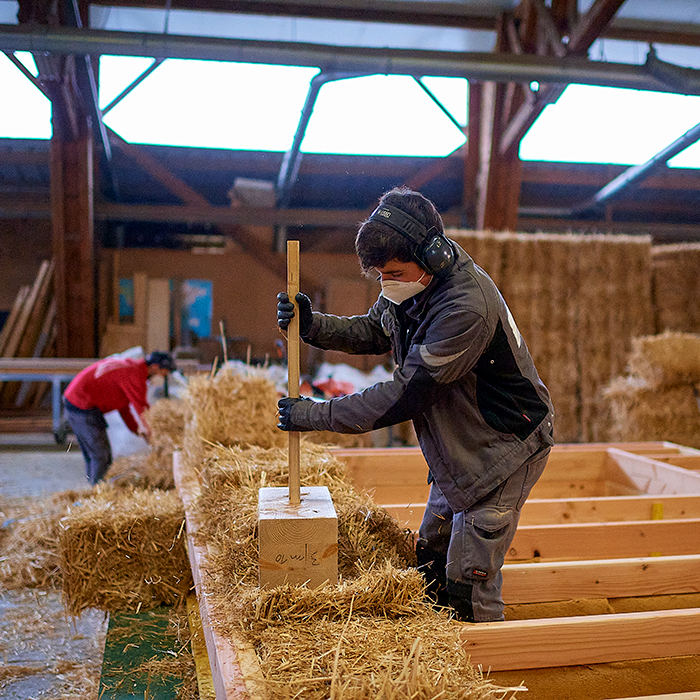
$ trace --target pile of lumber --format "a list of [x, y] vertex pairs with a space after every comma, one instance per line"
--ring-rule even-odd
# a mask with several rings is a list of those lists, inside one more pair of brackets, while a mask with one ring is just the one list
[[[54, 262], [46, 259], [41, 264], [33, 284], [21, 287], [16, 297], [10, 313], [0, 332], [0, 358], [14, 358], [56, 357], [57, 315], [53, 284], [54, 272]], [[48, 383], [7, 382], [0, 385], [0, 407], [13, 408], [23, 408], [38, 407], [47, 390]]]

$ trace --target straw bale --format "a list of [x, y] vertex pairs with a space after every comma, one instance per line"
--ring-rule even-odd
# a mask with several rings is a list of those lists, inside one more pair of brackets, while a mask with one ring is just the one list
[[109, 611], [149, 609], [161, 605], [181, 604], [191, 584], [191, 574], [184, 539], [184, 514], [181, 502], [174, 492], [141, 490], [130, 488], [116, 489], [107, 485], [99, 485], [91, 496], [71, 506], [68, 514], [60, 520], [60, 562], [63, 579], [64, 602], [69, 613], [77, 615], [90, 606]]
[[195, 433], [199, 440], [226, 445], [259, 445], [263, 447], [283, 446], [288, 437], [276, 427], [277, 393], [274, 383], [264, 371], [252, 368], [244, 375], [224, 366], [213, 378], [207, 375], [197, 375], [190, 378], [185, 398], [191, 417], [185, 430]]
[[459, 639], [459, 628], [450, 622], [447, 614], [436, 612], [424, 603], [424, 584], [418, 571], [399, 571], [387, 563], [383, 567], [367, 571], [353, 581], [315, 589], [286, 586], [260, 593], [251, 590], [242, 596], [241, 625], [258, 654], [267, 695], [270, 699], [296, 697], [323, 699], [363, 700], [367, 698], [425, 699], [441, 697], [482, 699], [512, 697], [513, 689], [502, 688], [486, 681], [470, 663]]
[[662, 387], [654, 387], [647, 384], [644, 379], [637, 377], [619, 377], [610, 383], [604, 393], [606, 399], [610, 402], [611, 424], [611, 439], [618, 441], [655, 441], [666, 440], [690, 447], [700, 448], [700, 412], [692, 385], [681, 385]]
[[172, 490], [175, 486], [172, 468], [172, 459], [173, 449], [165, 447], [157, 447], [144, 450], [118, 458], [113, 462], [105, 476], [105, 481], [118, 488], [131, 487], [146, 489]]
[[[211, 446], [201, 467], [202, 494], [198, 502], [201, 524], [199, 533], [207, 542], [216, 541], [216, 546], [210, 549], [209, 563], [228, 582], [244, 582], [256, 586], [258, 581], [257, 520], [258, 492], [262, 486], [287, 486], [287, 451], [277, 448], [265, 449], [253, 446], [248, 448]], [[401, 528], [394, 519], [367, 496], [358, 493], [346, 479], [345, 467], [324, 448], [302, 440], [300, 472], [302, 483], [309, 486], [326, 485], [329, 489], [338, 518], [339, 551], [338, 556], [339, 574], [346, 576], [356, 575], [359, 570], [387, 559], [402, 567], [415, 563], [412, 534]]]
[[156, 401], [143, 415], [144, 420], [151, 430], [150, 446], [172, 450], [179, 449], [182, 445], [187, 407], [183, 401], [179, 399], [164, 398]]
[[0, 544], [2, 548], [0, 559], [0, 580], [5, 590], [13, 590], [27, 587], [47, 590], [61, 587], [61, 575], [59, 563], [59, 546], [60, 520], [67, 512], [69, 505], [90, 492], [86, 490], [60, 492], [43, 499], [30, 498], [0, 499]]
[[700, 335], [667, 331], [658, 335], [634, 338], [632, 342], [632, 351], [629, 357], [629, 370], [632, 375], [640, 377], [651, 387], [658, 387], [700, 383]]
[[684, 243], [668, 245], [653, 246], [651, 250], [655, 332], [659, 333], [668, 330], [692, 333], [700, 333], [700, 243]]

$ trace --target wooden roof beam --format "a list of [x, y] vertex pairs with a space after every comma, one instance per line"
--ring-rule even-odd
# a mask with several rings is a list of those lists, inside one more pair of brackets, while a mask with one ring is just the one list
[[[559, 56], [585, 54], [595, 40], [609, 24], [625, 0], [596, 0], [589, 10], [572, 29], [567, 42], [558, 44], [564, 52]], [[525, 102], [504, 129], [499, 145], [500, 154], [505, 154], [512, 146], [520, 141], [547, 105], [557, 100], [566, 86], [554, 85], [545, 87], [538, 92], [532, 102]], [[546, 30], [551, 36], [553, 20], [544, 4], [544, 0], [527, 0], [536, 4], [541, 12], [540, 16], [550, 18], [542, 20]]]

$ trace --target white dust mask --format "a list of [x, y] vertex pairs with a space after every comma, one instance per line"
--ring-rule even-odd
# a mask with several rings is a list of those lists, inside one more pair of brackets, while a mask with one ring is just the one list
[[381, 280], [382, 296], [397, 305], [423, 291], [426, 287], [420, 282], [426, 274], [424, 271], [419, 280], [407, 282], [394, 280]]

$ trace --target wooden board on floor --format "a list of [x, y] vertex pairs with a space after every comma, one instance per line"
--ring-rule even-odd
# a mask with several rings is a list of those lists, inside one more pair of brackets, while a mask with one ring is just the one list
[[[656, 519], [675, 519], [700, 518], [700, 496], [678, 494], [664, 495], [640, 495], [628, 496], [576, 498], [553, 498], [547, 499], [529, 498], [522, 508], [520, 526], [531, 525], [636, 521]], [[404, 527], [417, 530], [421, 522], [426, 503], [418, 498], [411, 502], [405, 503], [382, 503], [389, 513]], [[411, 495], [421, 495], [411, 491]]]
[[629, 557], [667, 556], [693, 554], [698, 553], [700, 537], [700, 519], [682, 519], [678, 520], [655, 520], [605, 523], [574, 523], [566, 525], [540, 525], [519, 527], [514, 538], [507, 556], [507, 560], [556, 559], [605, 559]]

